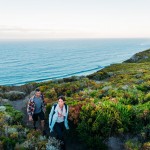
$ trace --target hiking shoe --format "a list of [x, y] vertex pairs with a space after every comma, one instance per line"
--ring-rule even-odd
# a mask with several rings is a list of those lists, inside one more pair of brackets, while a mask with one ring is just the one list
[[65, 147], [65, 143], [63, 141], [60, 146], [61, 150], [65, 150], [66, 148]]

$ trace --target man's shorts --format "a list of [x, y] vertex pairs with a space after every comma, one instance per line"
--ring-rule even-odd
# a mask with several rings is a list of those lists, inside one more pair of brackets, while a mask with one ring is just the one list
[[43, 111], [39, 112], [41, 113], [33, 114], [32, 119], [33, 117], [33, 121], [38, 121], [38, 116], [42, 122], [45, 118], [44, 112]]

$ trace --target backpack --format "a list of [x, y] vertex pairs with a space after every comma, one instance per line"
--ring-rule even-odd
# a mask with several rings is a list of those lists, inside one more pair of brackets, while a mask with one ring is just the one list
[[[53, 116], [55, 113], [55, 111], [53, 111], [53, 113], [51, 119], [50, 125], [51, 125], [53, 117]], [[54, 106], [54, 110], [55, 110], [55, 109], [57, 105], [57, 103], [54, 103], [52, 107]], [[67, 105], [64, 103], [66, 111], [67, 113]]]

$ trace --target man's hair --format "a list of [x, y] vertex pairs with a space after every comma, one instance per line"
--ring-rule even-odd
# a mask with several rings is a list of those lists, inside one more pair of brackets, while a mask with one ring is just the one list
[[36, 88], [38, 89], [35, 89], [35, 92], [40, 92], [40, 89]]
[[58, 100], [61, 99], [64, 101], [65, 101], [65, 97], [62, 95], [58, 97]]

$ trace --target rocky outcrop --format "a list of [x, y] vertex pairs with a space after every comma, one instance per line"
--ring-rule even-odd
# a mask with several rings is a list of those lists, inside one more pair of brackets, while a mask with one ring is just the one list
[[146, 62], [150, 62], [150, 49], [147, 50], [142, 52], [140, 52], [134, 55], [129, 59], [127, 60], [123, 62], [125, 63], [135, 63]]

